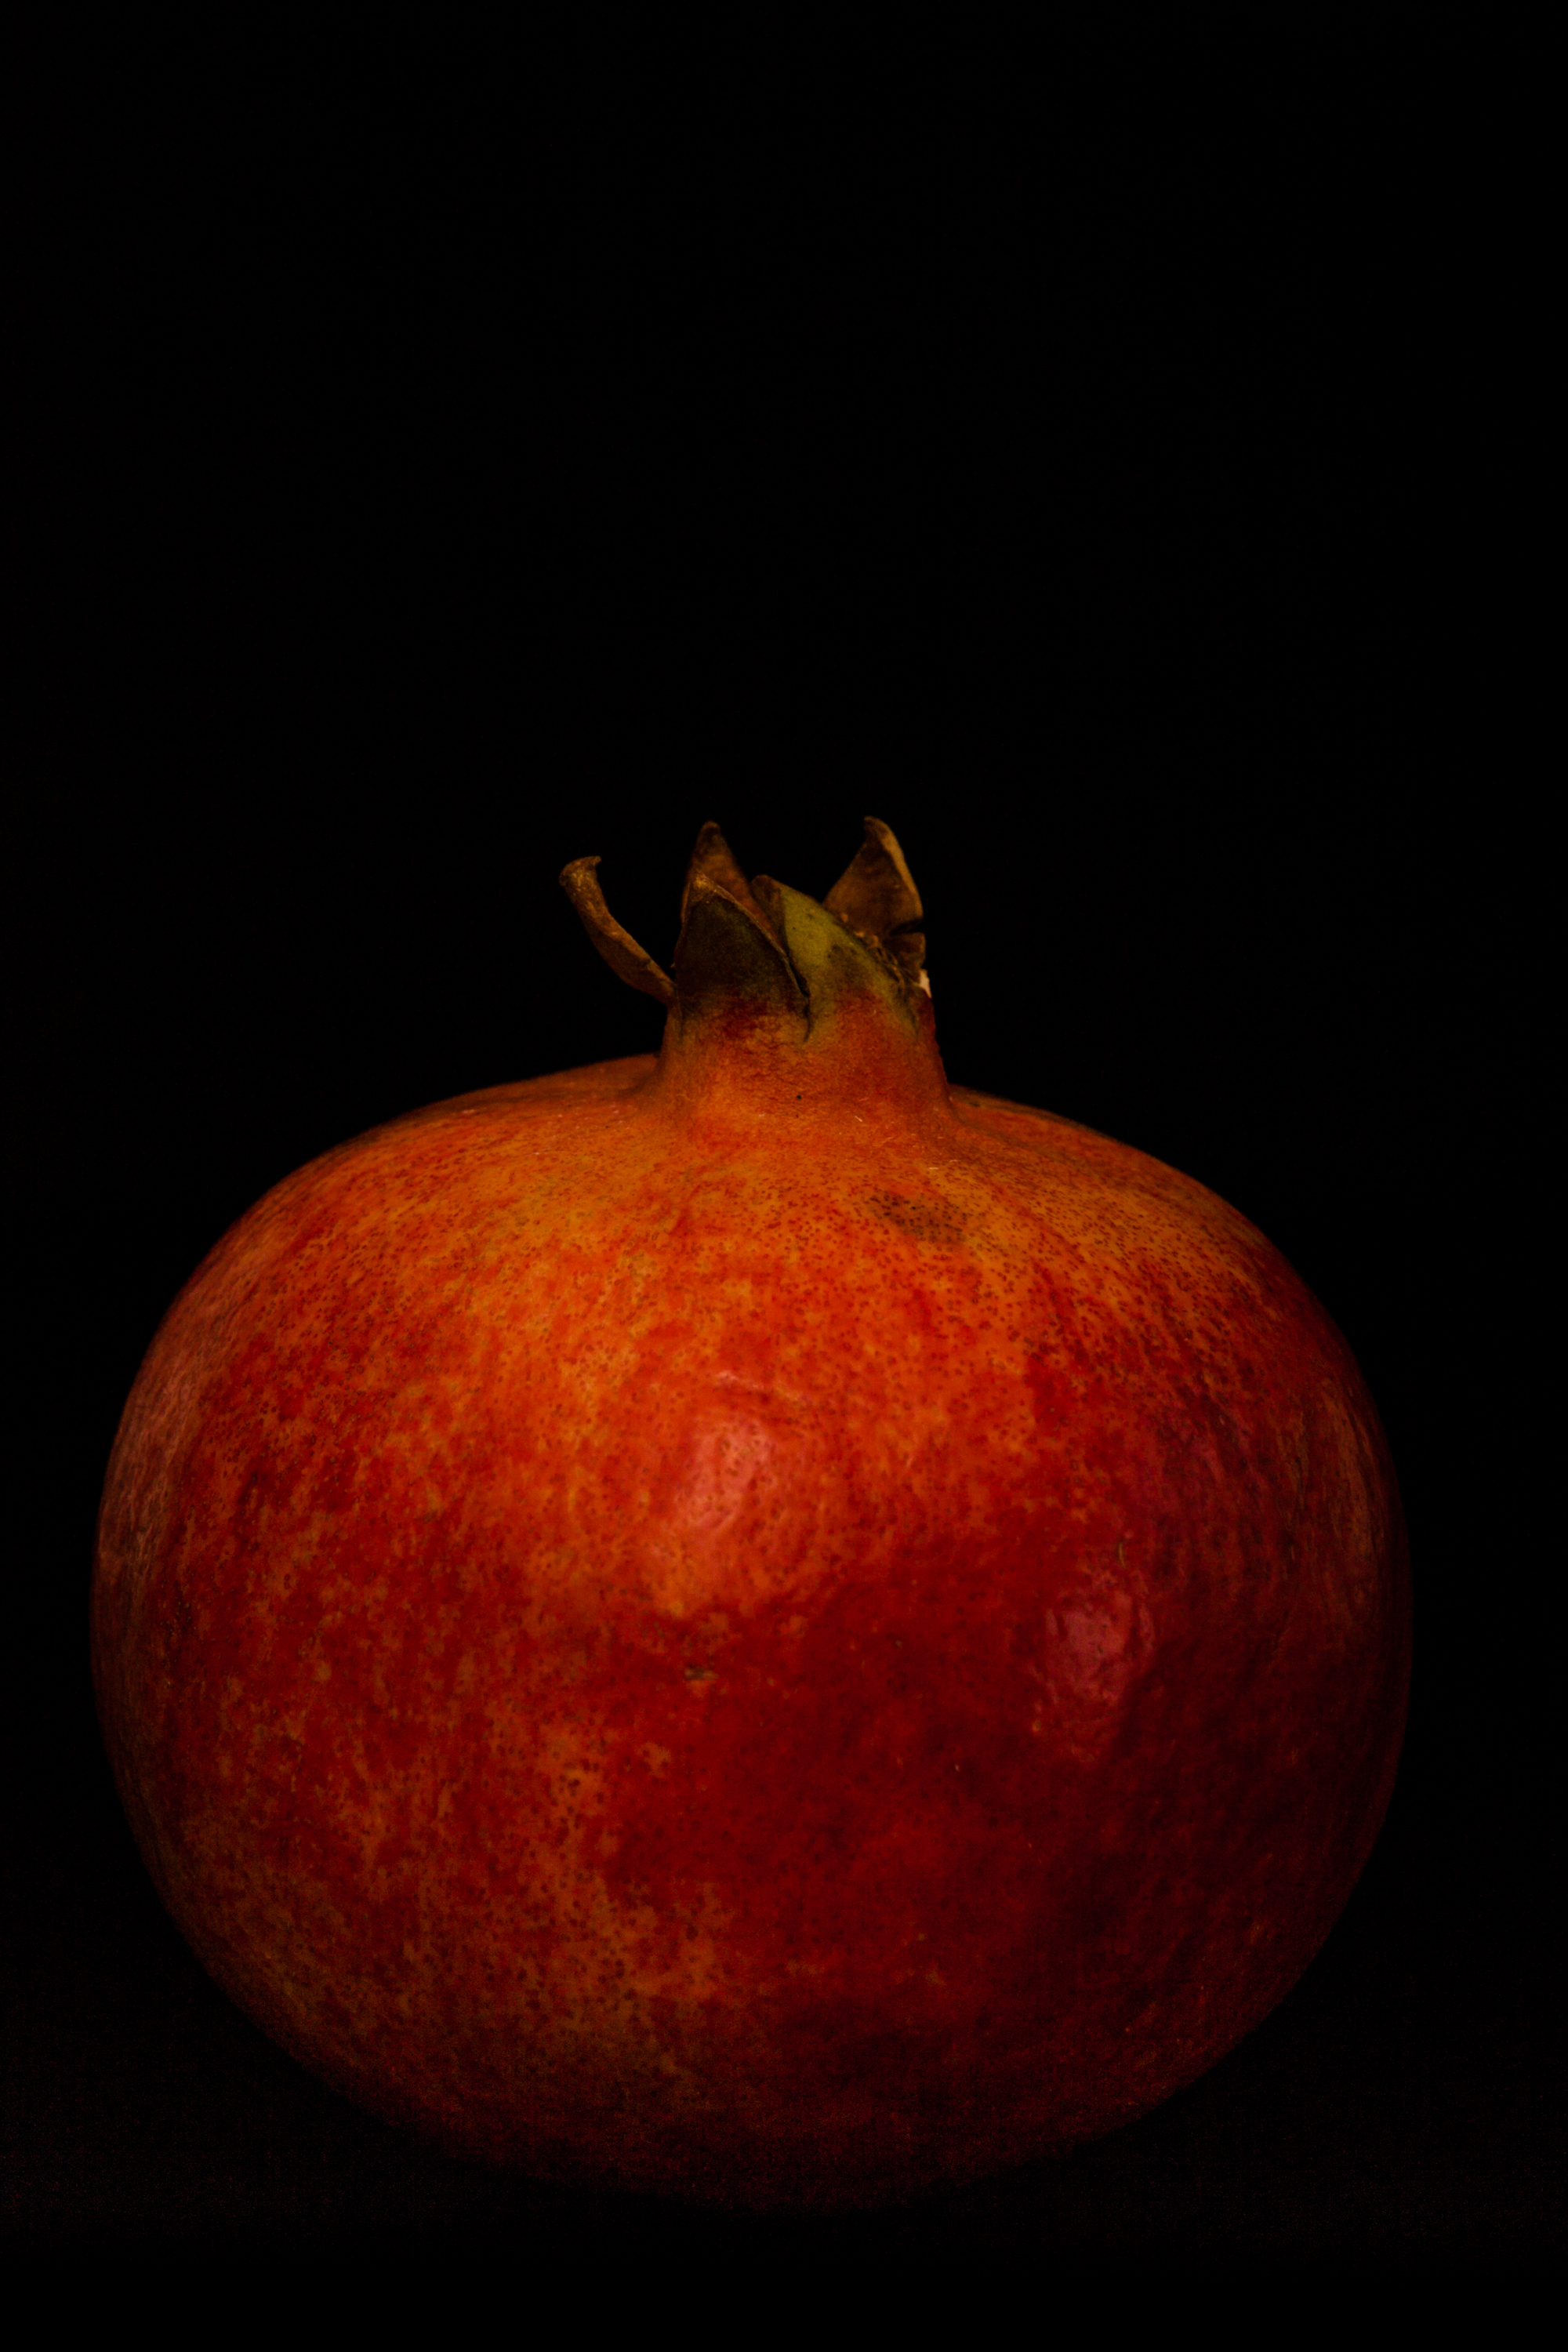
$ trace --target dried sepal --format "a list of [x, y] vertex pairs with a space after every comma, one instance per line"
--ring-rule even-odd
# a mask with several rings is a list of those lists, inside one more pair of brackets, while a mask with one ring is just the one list
[[694, 884], [700, 877], [721, 888], [766, 929], [769, 921], [718, 824], [710, 820], [701, 826], [689, 862], [680, 904], [680, 916], [684, 923]]
[[899, 844], [890, 828], [876, 818], [864, 819], [865, 838], [854, 859], [821, 903], [861, 935], [890, 943], [891, 934], [919, 923], [924, 909]]
[[896, 837], [879, 819], [866, 818], [863, 846], [822, 903], [763, 876], [747, 881], [720, 827], [710, 820], [699, 833], [685, 879], [673, 982], [610, 914], [596, 878], [597, 857], [576, 859], [560, 877], [596, 948], [618, 976], [666, 1004], [686, 1011], [718, 995], [818, 1018], [842, 989], [862, 993], [868, 985], [908, 1013], [912, 992], [930, 989], [924, 974], [921, 901]]
[[689, 877], [685, 898], [685, 915], [674, 958], [676, 985], [683, 1012], [715, 995], [801, 1014], [805, 1009], [805, 998], [797, 976], [773, 929], [750, 903], [743, 903], [728, 889], [700, 870]]
[[597, 950], [618, 977], [668, 1006], [674, 1002], [676, 991], [671, 979], [610, 913], [595, 873], [601, 858], [593, 856], [574, 860], [563, 871], [559, 879]]

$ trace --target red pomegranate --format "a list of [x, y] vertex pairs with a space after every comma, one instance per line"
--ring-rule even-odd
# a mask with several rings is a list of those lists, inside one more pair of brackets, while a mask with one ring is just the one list
[[1282, 1998], [1321, 1943], [1372, 1848], [1396, 1769], [1409, 1668], [1407, 1573], [1397, 1489], [1373, 1404], [1341, 1335], [1263, 1235], [1199, 1183], [1071, 1121], [948, 1086], [936, 1049], [916, 894], [893, 835], [868, 820], [864, 847], [823, 903], [741, 870], [712, 825], [692, 858], [672, 980], [612, 920], [587, 858], [562, 877], [608, 961], [669, 1007], [661, 1052], [447, 1100], [357, 1138], [281, 1182], [220, 1241], [167, 1313], [124, 1411], [101, 1506], [92, 1631], [100, 1718], [125, 1804], [163, 1900], [218, 1983], [280, 2043], [350, 2097], [453, 2148], [546, 2176], [751, 2203], [861, 2204], [1016, 2164], [1135, 2117], [1209, 2066]]

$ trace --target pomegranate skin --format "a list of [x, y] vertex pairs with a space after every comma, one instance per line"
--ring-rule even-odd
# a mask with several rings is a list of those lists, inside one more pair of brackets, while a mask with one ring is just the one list
[[[548, 2177], [749, 2204], [862, 2205], [1016, 2164], [1115, 2127], [1194, 2078], [1280, 2000], [1322, 1942], [1368, 1855], [1392, 1790], [1409, 1678], [1409, 1585], [1396, 1483], [1373, 1408], [1344, 1340], [1265, 1237], [1205, 1188], [1135, 1150], [1050, 1115], [946, 1087], [925, 1017], [914, 1085], [861, 1043], [826, 1087], [706, 1084], [697, 1046], [460, 1097], [361, 1136], [282, 1182], [223, 1238], [167, 1313], [125, 1409], [101, 1509], [91, 1632], [101, 1722], [126, 1809], [165, 1906], [218, 1983], [279, 2043], [352, 2099], [455, 2150]], [[700, 1031], [720, 1068], [756, 1070], [757, 1028], [730, 1014]]]

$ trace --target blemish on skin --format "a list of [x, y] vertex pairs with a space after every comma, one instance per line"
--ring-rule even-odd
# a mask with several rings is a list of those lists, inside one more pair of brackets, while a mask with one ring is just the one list
[[704, 1682], [714, 1679], [714, 1669], [701, 1665], [688, 1665], [684, 1670], [684, 1678], [689, 1682]]
[[884, 1192], [868, 1194], [867, 1204], [874, 1214], [919, 1240], [949, 1244], [959, 1243], [964, 1237], [962, 1219], [943, 1202], [913, 1199]]

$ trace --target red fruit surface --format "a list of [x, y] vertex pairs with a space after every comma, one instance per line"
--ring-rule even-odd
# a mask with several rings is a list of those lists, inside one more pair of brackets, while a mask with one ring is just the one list
[[[282, 2045], [354, 2100], [456, 2148], [551, 2176], [749, 2202], [861, 2203], [1021, 2162], [1136, 2116], [1214, 2063], [1289, 1990], [1331, 1927], [1368, 1854], [1389, 1796], [1404, 1722], [1410, 1634], [1402, 1517], [1378, 1418], [1343, 1339], [1265, 1237], [1196, 1181], [1069, 1121], [946, 1086], [913, 966], [838, 915], [763, 887], [703, 901], [741, 960], [689, 949], [661, 1054], [460, 1097], [348, 1142], [281, 1183], [222, 1239], [165, 1317], [124, 1412], [102, 1507], [92, 1626], [101, 1720], [125, 1804], [163, 1900], [217, 1982]], [[779, 933], [800, 978], [746, 975], [739, 921]]]

